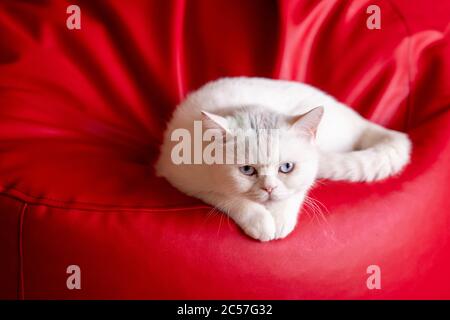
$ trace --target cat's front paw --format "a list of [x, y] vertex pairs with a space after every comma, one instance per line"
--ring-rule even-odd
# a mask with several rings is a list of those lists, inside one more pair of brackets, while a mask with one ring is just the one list
[[245, 233], [251, 237], [258, 240], [263, 241], [269, 241], [275, 239], [275, 235], [276, 231], [275, 223], [273, 217], [269, 214], [255, 214], [243, 225], [241, 226]]
[[280, 239], [284, 238], [291, 233], [294, 229], [296, 225], [297, 221], [297, 217], [296, 215], [292, 216], [288, 215], [280, 215], [274, 217], [275, 225], [276, 229], [275, 234], [275, 239]]

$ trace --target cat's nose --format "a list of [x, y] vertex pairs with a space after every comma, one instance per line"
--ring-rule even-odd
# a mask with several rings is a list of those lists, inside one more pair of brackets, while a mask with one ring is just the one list
[[275, 186], [271, 187], [273, 186], [269, 187], [262, 187], [263, 190], [270, 194], [272, 193], [272, 191], [277, 187]]

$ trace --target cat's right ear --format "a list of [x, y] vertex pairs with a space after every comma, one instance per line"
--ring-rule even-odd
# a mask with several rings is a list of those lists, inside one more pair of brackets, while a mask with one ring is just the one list
[[294, 117], [292, 121], [292, 128], [308, 136], [313, 139], [315, 139], [318, 127], [324, 113], [324, 108], [321, 106], [315, 108], [304, 114]]
[[228, 123], [227, 119], [221, 116], [204, 111], [201, 111], [202, 117], [202, 122], [205, 129], [214, 129], [222, 131], [222, 133], [229, 133]]

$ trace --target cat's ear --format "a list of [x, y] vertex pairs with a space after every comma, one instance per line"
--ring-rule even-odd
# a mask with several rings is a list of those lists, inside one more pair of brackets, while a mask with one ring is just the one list
[[325, 109], [321, 106], [315, 108], [304, 114], [297, 116], [293, 117], [291, 124], [291, 129], [300, 131], [301, 133], [306, 134], [312, 138], [315, 138], [318, 126], [322, 118]]
[[220, 130], [224, 133], [228, 133], [229, 132], [228, 123], [227, 119], [221, 116], [204, 111], [201, 111], [203, 124], [206, 129], [216, 129]]

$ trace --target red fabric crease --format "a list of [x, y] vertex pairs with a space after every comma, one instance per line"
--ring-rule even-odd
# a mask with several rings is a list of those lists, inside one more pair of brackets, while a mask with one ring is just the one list
[[[66, 7], [73, 2], [60, 0], [24, 1], [3, 0], [0, 4], [0, 257], [0, 298], [175, 298], [179, 299], [212, 298], [361, 299], [450, 298], [450, 210], [447, 187], [450, 176], [450, 98], [449, 2], [414, 0], [351, 1], [282, 0], [278, 1], [203, 0], [195, 1], [76, 1], [82, 11], [82, 30], [72, 31], [65, 28]], [[303, 81], [329, 92], [371, 120], [391, 128], [407, 131], [414, 141], [412, 164], [399, 176], [374, 184], [321, 181], [311, 192], [324, 217], [306, 205], [297, 228], [287, 239], [261, 244], [249, 239], [230, 221], [197, 200], [181, 194], [154, 174], [152, 165], [157, 155], [165, 124], [179, 101], [204, 83], [222, 76], [257, 76]], [[66, 289], [66, 268], [75, 263], [82, 269], [82, 291]], [[366, 7], [376, 3], [382, 10], [382, 30], [366, 29]], [[366, 268], [374, 263], [382, 269], [382, 290], [368, 290]]]

